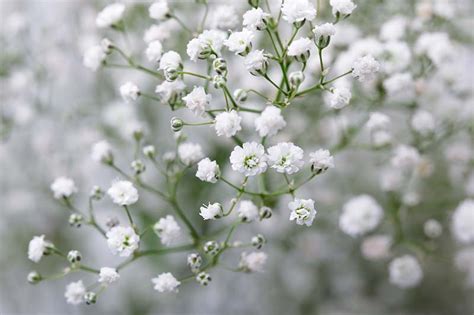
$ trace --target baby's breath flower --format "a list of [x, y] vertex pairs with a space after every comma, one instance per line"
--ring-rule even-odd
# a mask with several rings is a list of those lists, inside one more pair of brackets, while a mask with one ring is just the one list
[[249, 200], [242, 200], [237, 211], [238, 211], [238, 215], [240, 219], [244, 222], [251, 222], [257, 220], [259, 217], [259, 211], [258, 207], [251, 201]]
[[348, 105], [350, 101], [352, 95], [350, 90], [344, 87], [339, 87], [341, 88], [335, 88], [329, 96], [329, 102], [331, 107], [335, 109], [341, 109]]
[[122, 20], [125, 9], [124, 5], [119, 3], [115, 3], [107, 6], [98, 14], [96, 20], [96, 24], [99, 28], [103, 28], [115, 26], [116, 25]]
[[65, 297], [68, 304], [77, 305], [78, 305], [85, 302], [84, 298], [85, 292], [86, 294], [86, 289], [81, 279], [80, 281], [70, 283], [66, 286]]
[[166, 292], [172, 292], [176, 293], [179, 291], [178, 288], [180, 286], [181, 282], [176, 279], [171, 273], [167, 272], [168, 273], [163, 273], [152, 279], [152, 283], [154, 284], [154, 289], [161, 293]]
[[198, 144], [187, 142], [179, 145], [178, 150], [178, 155], [181, 161], [186, 165], [190, 165], [195, 163], [202, 159], [204, 156], [201, 146]]
[[306, 62], [310, 55], [310, 53], [313, 49], [313, 43], [309, 38], [305, 37], [296, 40], [292, 42], [288, 48], [288, 50], [287, 55], [293, 57], [297, 60], [301, 62]]
[[216, 183], [220, 173], [219, 165], [215, 161], [211, 161], [209, 158], [205, 158], [198, 163], [198, 169], [196, 173], [196, 178], [197, 176], [200, 180], [212, 183]]
[[252, 31], [244, 28], [241, 32], [233, 32], [229, 37], [229, 38], [224, 41], [224, 45], [227, 46], [230, 51], [240, 55], [244, 56], [248, 54], [252, 47], [252, 40], [254, 36]]
[[137, 100], [140, 94], [140, 90], [137, 85], [136, 85], [132, 82], [126, 82], [126, 83], [120, 86], [120, 93], [122, 98], [127, 102], [132, 102]]
[[208, 206], [204, 205], [200, 207], [200, 213], [199, 213], [203, 218], [205, 220], [212, 220], [221, 217], [223, 213], [222, 207], [220, 203], [209, 203]]
[[45, 236], [41, 235], [42, 236], [36, 236], [29, 242], [28, 251], [28, 257], [31, 261], [36, 262], [36, 263], [40, 261], [43, 256], [44, 255], [48, 253], [50, 248], [52, 248], [54, 245], [48, 241], [44, 240]]
[[316, 14], [316, 10], [312, 4], [307, 0], [284, 0], [281, 10], [283, 14], [283, 19], [290, 23], [304, 23], [306, 20], [311, 21], [315, 18]]
[[440, 222], [434, 219], [429, 219], [424, 223], [423, 228], [424, 234], [428, 237], [433, 239], [436, 238], [440, 237], [443, 231], [443, 228]]
[[259, 75], [263, 75], [266, 73], [268, 65], [268, 58], [264, 55], [264, 51], [262, 50], [253, 50], [246, 56], [244, 60], [244, 64], [246, 68], [251, 74], [256, 76]]
[[152, 3], [152, 4], [149, 8], [149, 14], [151, 18], [160, 21], [164, 20], [169, 17], [170, 12], [169, 9], [167, 0], [159, 0]]
[[211, 94], [207, 94], [202, 86], [195, 86], [191, 92], [183, 98], [183, 102], [184, 101], [187, 108], [191, 110], [194, 114], [198, 116], [202, 116], [210, 102], [212, 98]]
[[106, 267], [102, 267], [100, 270], [98, 282], [105, 286], [107, 286], [119, 280], [120, 276], [115, 268]]
[[341, 216], [339, 218], [339, 226], [343, 232], [353, 237], [359, 236], [371, 231], [376, 228], [381, 221], [383, 216], [383, 210], [374, 198], [368, 195], [361, 195], [352, 198], [344, 204]]
[[82, 256], [80, 252], [76, 250], [72, 250], [68, 252], [67, 257], [68, 261], [72, 264], [74, 264], [80, 262], [82, 258]]
[[107, 141], [103, 140], [96, 143], [92, 146], [92, 151], [91, 156], [94, 161], [100, 162], [104, 163], [109, 164], [113, 163], [113, 158], [112, 147]]
[[207, 286], [211, 281], [212, 280], [210, 274], [205, 272], [200, 272], [200, 273], [196, 275], [196, 281], [200, 284], [204, 286]]
[[459, 242], [463, 243], [467, 243], [474, 242], [474, 199], [467, 199], [462, 201], [455, 210], [452, 219], [452, 231], [455, 237]]
[[220, 251], [220, 247], [218, 243], [215, 241], [209, 241], [205, 243], [203, 247], [204, 252], [210, 255], [215, 255]]
[[297, 225], [302, 225], [311, 226], [314, 220], [315, 216], [317, 212], [314, 206], [314, 201], [311, 199], [296, 199], [290, 202], [289, 202], [288, 206], [291, 211], [289, 220], [291, 221], [296, 220]]
[[107, 238], [107, 243], [109, 248], [114, 255], [118, 255], [121, 257], [129, 257], [138, 247], [140, 238], [131, 227], [116, 226], [110, 229], [106, 234]]
[[169, 246], [176, 242], [181, 236], [181, 229], [178, 224], [175, 220], [173, 216], [167, 215], [166, 217], [162, 218], [154, 224], [153, 229], [158, 236], [159, 236], [161, 241], [163, 245]]
[[151, 62], [158, 62], [161, 58], [163, 50], [163, 48], [162, 43], [158, 40], [154, 40], [149, 43], [147, 48], [145, 52], [147, 59]]
[[286, 126], [286, 122], [281, 114], [281, 110], [279, 108], [272, 106], [267, 106], [262, 112], [259, 117], [255, 118], [255, 125], [256, 129], [260, 136], [260, 137], [273, 136], [280, 130]]
[[395, 285], [403, 289], [410, 288], [417, 286], [421, 281], [423, 277], [423, 271], [419, 263], [416, 258], [410, 255], [406, 255], [396, 258], [390, 263], [389, 268], [389, 272], [390, 282]]
[[202, 264], [202, 258], [199, 253], [192, 253], [187, 256], [187, 263], [193, 273], [197, 273], [199, 271]]
[[77, 228], [81, 227], [82, 223], [83, 223], [83, 219], [84, 219], [82, 215], [77, 213], [72, 213], [69, 217], [68, 221], [70, 225]]
[[302, 167], [304, 163], [303, 158], [304, 153], [302, 149], [290, 142], [284, 142], [268, 148], [268, 164], [279, 173], [293, 174], [299, 171]]
[[370, 55], [366, 55], [366, 56], [356, 59], [351, 67], [353, 68], [352, 75], [356, 78], [361, 82], [371, 81], [376, 78], [376, 73], [379, 71], [380, 67], [379, 63]]
[[50, 187], [54, 194], [54, 198], [59, 199], [64, 198], [68, 198], [78, 191], [73, 180], [69, 178], [65, 177], [59, 177], [54, 180]]
[[242, 119], [239, 115], [234, 109], [229, 112], [223, 112], [219, 114], [215, 117], [215, 122], [214, 126], [217, 134], [219, 136], [231, 137], [235, 135], [239, 131], [242, 129], [240, 124]]
[[372, 235], [374, 236], [369, 236], [365, 238], [361, 244], [361, 253], [366, 259], [375, 261], [385, 259], [390, 256], [390, 248], [392, 244], [392, 240], [390, 236], [386, 235]]
[[249, 253], [243, 252], [241, 255], [240, 263], [239, 264], [239, 268], [247, 272], [263, 272], [264, 267], [268, 257], [266, 253], [260, 252], [253, 252]]
[[131, 182], [127, 181], [115, 181], [112, 185], [107, 192], [110, 197], [114, 203], [123, 206], [128, 206], [133, 204], [137, 202], [139, 197], [137, 190]]
[[329, 150], [322, 149], [318, 149], [318, 150], [309, 154], [310, 158], [309, 163], [310, 161], [312, 171], [316, 173], [317, 174], [324, 172], [330, 168], [334, 168], [334, 159], [332, 155], [330, 154]]
[[330, 0], [330, 4], [332, 8], [332, 12], [335, 17], [337, 14], [346, 15], [350, 15], [357, 6], [357, 5], [354, 4], [352, 0]]
[[241, 173], [247, 176], [253, 176], [257, 175], [266, 171], [267, 167], [267, 157], [266, 157], [263, 145], [259, 144], [255, 142], [247, 142], [242, 145], [242, 147], [238, 146], [235, 147], [230, 156], [230, 160], [231, 164], [233, 170]]
[[266, 27], [266, 21], [270, 16], [271, 15], [265, 12], [260, 8], [251, 8], [253, 9], [249, 10], [243, 14], [243, 26], [244, 26], [250, 29], [257, 30], [264, 30]]

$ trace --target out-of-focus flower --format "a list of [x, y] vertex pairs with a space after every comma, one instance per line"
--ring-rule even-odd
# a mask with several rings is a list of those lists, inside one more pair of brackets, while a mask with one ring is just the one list
[[266, 253], [260, 252], [255, 252], [249, 253], [243, 252], [241, 255], [241, 259], [238, 267], [245, 271], [250, 272], [263, 272], [264, 267], [268, 257]]
[[423, 277], [423, 271], [419, 263], [416, 258], [410, 255], [405, 255], [400, 257], [396, 258], [390, 263], [389, 268], [389, 278], [391, 283], [403, 289], [411, 288], [417, 286], [421, 281]]
[[278, 131], [282, 129], [286, 126], [286, 122], [281, 114], [281, 110], [279, 108], [272, 106], [267, 106], [262, 112], [259, 117], [255, 118], [255, 126], [257, 131], [261, 137], [274, 136]]
[[474, 241], [474, 199], [466, 199], [460, 203], [454, 212], [452, 219], [452, 230], [455, 237], [459, 242], [464, 243], [469, 243]]
[[161, 241], [163, 245], [169, 246], [176, 242], [181, 236], [181, 229], [176, 221], [173, 216], [167, 215], [166, 217], [162, 218], [154, 224], [153, 229], [158, 236], [159, 236]]
[[188, 143], [183, 143], [179, 145], [178, 150], [178, 155], [181, 161], [186, 165], [190, 165], [195, 163], [202, 159], [204, 156], [201, 146], [198, 144], [192, 143], [186, 142]]
[[59, 199], [64, 198], [68, 198], [78, 191], [78, 190], [73, 180], [69, 178], [65, 177], [59, 177], [54, 180], [50, 187], [54, 194], [54, 198]]
[[181, 282], [176, 279], [171, 273], [167, 272], [168, 273], [163, 273], [152, 279], [152, 283], [154, 284], [154, 289], [161, 293], [166, 292], [173, 292], [177, 293], [179, 291], [178, 288], [181, 283]]
[[368, 195], [361, 195], [351, 199], [344, 204], [341, 216], [339, 218], [339, 226], [343, 232], [353, 237], [356, 237], [362, 235], [375, 229], [382, 219], [383, 215], [383, 209], [374, 198]]

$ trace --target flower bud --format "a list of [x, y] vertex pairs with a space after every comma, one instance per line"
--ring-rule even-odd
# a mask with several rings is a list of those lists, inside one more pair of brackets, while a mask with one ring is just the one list
[[82, 215], [77, 213], [74, 213], [70, 215], [69, 220], [69, 224], [74, 227], [78, 228], [81, 227], [83, 221], [83, 217]]
[[259, 5], [260, 0], [248, 0], [248, 4], [254, 8], [257, 8]]
[[200, 284], [204, 286], [207, 286], [210, 282], [212, 280], [209, 274], [205, 272], [200, 272], [196, 277], [196, 281]]
[[89, 291], [90, 292], [86, 292], [84, 296], [84, 299], [87, 305], [95, 304], [97, 300], [97, 296], [95, 292]]
[[179, 131], [183, 128], [184, 124], [183, 120], [179, 118], [175, 117], [174, 116], [171, 120], [170, 125], [171, 123], [171, 128], [174, 132], [178, 132]]
[[132, 132], [133, 138], [136, 140], [134, 141], [140, 142], [143, 137], [144, 133], [143, 128], [142, 126], [136, 126]]
[[289, 74], [289, 81], [291, 88], [296, 90], [304, 80], [305, 78], [305, 77], [302, 71], [296, 71]]
[[272, 215], [272, 209], [268, 207], [264, 206], [260, 208], [259, 211], [260, 220], [267, 219], [269, 219]]
[[166, 81], [167, 81], [171, 82], [176, 80], [179, 76], [179, 72], [178, 69], [174, 68], [171, 68], [169, 67], [164, 70], [164, 74]]
[[74, 264], [80, 262], [82, 258], [82, 256], [80, 252], [76, 250], [72, 250], [68, 252], [67, 257], [68, 261], [72, 264]]
[[226, 81], [225, 77], [224, 77], [220, 75], [215, 75], [213, 78], [213, 84], [216, 89], [222, 88], [226, 85]]
[[102, 190], [99, 186], [95, 185], [92, 189], [90, 193], [90, 197], [95, 200], [100, 200], [104, 196], [104, 192]]
[[252, 237], [251, 241], [252, 245], [253, 246], [257, 249], [261, 249], [262, 247], [266, 242], [266, 240], [263, 235], [259, 234], [255, 235], [257, 236]]
[[146, 168], [144, 163], [140, 160], [134, 160], [133, 162], [132, 160], [131, 167], [134, 172], [136, 176], [144, 172]]
[[220, 248], [219, 244], [215, 241], [209, 241], [205, 243], [203, 247], [204, 252], [206, 253], [214, 256], [215, 255], [219, 252]]
[[42, 279], [42, 276], [36, 271], [32, 271], [28, 274], [27, 279], [27, 281], [31, 284], [35, 284], [39, 283]]
[[226, 75], [227, 71], [227, 62], [222, 58], [218, 58], [213, 61], [213, 67], [217, 74], [222, 75]]
[[199, 270], [202, 264], [202, 257], [197, 253], [192, 253], [188, 255], [187, 259], [187, 263], [193, 273], [197, 273]]
[[248, 92], [243, 89], [236, 89], [233, 94], [235, 99], [238, 103], [242, 103], [246, 101], [248, 96]]
[[174, 162], [176, 159], [176, 153], [172, 151], [167, 151], [169, 152], [164, 153], [162, 157], [163, 161], [168, 164]]
[[156, 156], [156, 150], [154, 146], [152, 145], [148, 145], [143, 148], [143, 154], [149, 158], [153, 160]]
[[119, 225], [120, 224], [120, 220], [119, 222], [118, 218], [114, 217], [109, 217], [106, 221], [106, 226], [110, 229], [114, 227]]
[[114, 48], [114, 43], [113, 45], [112, 41], [107, 38], [103, 38], [105, 39], [102, 39], [100, 44], [102, 49], [105, 52], [103, 53], [109, 54], [111, 53], [113, 48]]

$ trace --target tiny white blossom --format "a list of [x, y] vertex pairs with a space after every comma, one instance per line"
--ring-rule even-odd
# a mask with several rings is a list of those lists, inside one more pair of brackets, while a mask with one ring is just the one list
[[259, 217], [259, 210], [258, 208], [252, 201], [248, 200], [242, 200], [239, 205], [239, 207], [237, 211], [238, 213], [239, 218], [240, 218], [245, 222], [249, 222], [256, 221]]
[[202, 86], [197, 87], [195, 86], [191, 92], [182, 98], [185, 103], [187, 108], [191, 110], [195, 115], [201, 116], [206, 110], [206, 108], [209, 104], [212, 98], [211, 94], [207, 94]]
[[91, 155], [93, 161], [99, 162], [108, 163], [112, 161], [113, 159], [113, 155], [111, 146], [107, 141], [103, 140], [96, 143], [92, 146], [92, 150]]
[[412, 100], [416, 95], [415, 87], [415, 83], [413, 78], [411, 74], [407, 72], [402, 73], [396, 73], [385, 79], [383, 83], [383, 86], [389, 98], [394, 100], [407, 101]]
[[121, 21], [125, 10], [125, 6], [122, 4], [118, 3], [114, 3], [107, 6], [97, 15], [96, 21], [96, 25], [100, 28], [110, 27], [115, 25]]
[[423, 228], [424, 233], [427, 237], [432, 238], [437, 238], [442, 235], [443, 229], [443, 228], [440, 222], [434, 219], [429, 219], [424, 223]]
[[350, 15], [357, 6], [351, 1], [353, 0], [330, 0], [330, 4], [332, 8], [332, 12], [334, 16], [338, 13], [344, 15]]
[[234, 29], [239, 23], [239, 15], [237, 12], [235, 7], [231, 5], [222, 5], [213, 9], [213, 12], [211, 20], [211, 24], [213, 28], [218, 29], [224, 30], [226, 31], [230, 29]]
[[269, 14], [265, 12], [260, 8], [253, 8], [244, 13], [243, 18], [243, 25], [248, 28], [250, 29], [257, 30], [262, 30], [266, 28], [265, 20], [270, 17], [270, 14]]
[[311, 226], [314, 220], [317, 213], [315, 209], [314, 202], [312, 199], [294, 199], [293, 201], [289, 202], [288, 206], [291, 211], [289, 220], [291, 221], [296, 220], [296, 224], [301, 225]]
[[278, 172], [280, 173], [293, 174], [299, 171], [304, 164], [303, 157], [304, 153], [302, 149], [290, 142], [284, 142], [268, 148], [268, 164]]
[[145, 52], [147, 59], [151, 62], [158, 62], [161, 58], [163, 52], [163, 48], [162, 43], [158, 40], [154, 40], [149, 43], [147, 48]]
[[176, 279], [171, 273], [167, 272], [168, 273], [163, 273], [152, 279], [152, 283], [154, 284], [154, 289], [162, 293], [163, 292], [178, 292], [178, 288], [181, 283], [181, 282]]
[[360, 195], [351, 199], [344, 204], [343, 207], [342, 213], [339, 219], [339, 226], [343, 232], [353, 237], [359, 236], [371, 231], [376, 228], [381, 221], [383, 216], [383, 210], [374, 198], [368, 195]]
[[160, 70], [168, 71], [169, 70], [176, 70], [181, 68], [182, 66], [182, 61], [181, 57], [177, 52], [173, 51], [169, 51], [165, 53], [164, 53], [161, 58], [160, 60], [159, 67]]
[[416, 258], [410, 255], [405, 255], [400, 257], [396, 258], [390, 263], [389, 268], [389, 278], [391, 283], [403, 289], [410, 288], [417, 286], [421, 281], [423, 277], [423, 272], [419, 263]]
[[263, 252], [253, 252], [249, 253], [243, 252], [241, 255], [240, 263], [239, 264], [239, 268], [243, 269], [244, 271], [251, 272], [263, 272], [264, 267], [267, 260], [267, 254]]
[[263, 145], [255, 142], [247, 142], [242, 145], [242, 147], [238, 146], [235, 147], [230, 156], [230, 160], [231, 164], [233, 170], [241, 173], [247, 176], [253, 176], [257, 175], [266, 171], [267, 167], [267, 159]]
[[329, 102], [331, 107], [335, 109], [341, 109], [348, 105], [350, 101], [352, 95], [350, 90], [344, 87], [339, 87], [341, 88], [335, 88], [329, 95]]
[[229, 112], [223, 112], [219, 114], [215, 117], [215, 122], [214, 127], [218, 136], [232, 137], [239, 131], [241, 130], [241, 122], [242, 118], [240, 116], [234, 109]]
[[290, 23], [302, 22], [306, 20], [311, 21], [315, 18], [316, 14], [316, 10], [312, 4], [307, 0], [285, 0], [282, 6], [281, 11], [283, 15], [283, 19]]
[[382, 113], [378, 112], [374, 112], [370, 113], [369, 119], [366, 124], [366, 126], [371, 132], [382, 129], [386, 129], [389, 125], [391, 120], [390, 121], [390, 117]]
[[318, 40], [322, 37], [325, 37], [334, 36], [336, 32], [336, 28], [335, 28], [334, 24], [330, 23], [323, 23], [325, 24], [317, 25], [313, 28], [313, 32], [315, 36], [315, 39]]
[[197, 59], [205, 59], [209, 57], [211, 53], [216, 53], [214, 54], [220, 55], [221, 50], [225, 40], [227, 36], [225, 32], [217, 30], [206, 30], [197, 37], [192, 39], [188, 42], [186, 51], [188, 55], [192, 61], [197, 61]]
[[111, 186], [107, 192], [110, 197], [114, 203], [123, 206], [128, 206], [133, 204], [137, 202], [139, 197], [138, 192], [134, 185], [129, 181], [121, 180], [123, 181], [117, 181], [113, 182]]
[[127, 102], [132, 102], [137, 100], [140, 94], [140, 90], [137, 85], [136, 85], [132, 82], [126, 82], [126, 83], [120, 86], [120, 93], [122, 98]]
[[70, 283], [66, 286], [65, 295], [64, 295], [68, 304], [77, 305], [78, 305], [84, 302], [84, 296], [86, 293], [86, 289], [81, 279], [80, 281]]
[[366, 259], [375, 261], [385, 259], [390, 256], [390, 248], [392, 244], [392, 240], [390, 236], [386, 235], [372, 235], [374, 236], [369, 236], [365, 238], [361, 244], [361, 253]]
[[319, 149], [309, 154], [311, 167], [314, 172], [319, 173], [323, 172], [330, 168], [334, 168], [334, 159], [329, 150], [323, 149]]
[[160, 238], [162, 245], [169, 246], [176, 242], [181, 236], [181, 229], [176, 221], [173, 216], [167, 215], [166, 217], [162, 218], [154, 224], [153, 229]]
[[49, 242], [44, 239], [46, 237], [43, 235], [40, 236], [36, 236], [29, 242], [28, 251], [28, 257], [31, 261], [35, 262], [39, 262], [48, 248], [54, 246]]
[[224, 45], [228, 47], [229, 51], [233, 52], [236, 54], [240, 54], [244, 55], [249, 52], [252, 46], [252, 39], [255, 37], [252, 31], [244, 28], [241, 32], [232, 32], [229, 38], [224, 41]]
[[427, 136], [433, 133], [435, 129], [435, 121], [433, 116], [430, 112], [423, 110], [418, 110], [413, 116], [411, 120], [411, 125], [413, 129], [421, 135], [423, 136]]
[[98, 282], [102, 283], [104, 285], [109, 285], [119, 280], [120, 276], [115, 268], [105, 267], [103, 267], [100, 269]]
[[54, 180], [50, 187], [54, 194], [54, 198], [59, 199], [64, 198], [68, 198], [78, 191], [77, 187], [76, 187], [74, 182], [72, 179], [65, 177], [59, 177]]
[[375, 79], [376, 74], [380, 68], [380, 64], [370, 55], [366, 55], [366, 56], [356, 59], [351, 67], [353, 68], [352, 75], [356, 78], [361, 82], [366, 82]]
[[160, 97], [162, 102], [166, 103], [169, 102], [175, 102], [177, 97], [181, 97], [182, 93], [186, 87], [183, 81], [178, 79], [178, 80], [173, 81], [171, 82], [167, 81], [163, 81], [161, 84], [156, 86], [155, 93], [157, 93]]
[[197, 176], [200, 180], [212, 183], [216, 183], [220, 173], [219, 165], [214, 161], [212, 161], [208, 158], [206, 158], [201, 160], [198, 164], [198, 169], [196, 173], [196, 178]]
[[452, 219], [452, 231], [456, 239], [457, 240], [462, 243], [469, 243], [474, 242], [474, 199], [466, 199], [460, 203], [454, 212]]
[[153, 19], [155, 19], [161, 21], [167, 18], [170, 12], [169, 11], [167, 0], [159, 0], [157, 1], [156, 1], [150, 6], [148, 10], [149, 12], [149, 16]]
[[421, 158], [419, 153], [417, 149], [413, 147], [406, 145], [400, 145], [395, 148], [391, 161], [392, 166], [406, 170], [414, 168], [420, 162]]
[[274, 106], [267, 106], [262, 112], [259, 117], [255, 118], [255, 125], [256, 129], [260, 136], [260, 137], [271, 136], [275, 135], [277, 132], [286, 126], [286, 122], [281, 114], [281, 109]]
[[188, 143], [183, 143], [179, 145], [178, 150], [178, 155], [182, 162], [186, 165], [190, 165], [195, 163], [202, 159], [204, 156], [201, 146], [198, 144], [192, 143], [186, 142]]
[[314, 43], [310, 39], [306, 37], [303, 37], [293, 41], [288, 48], [287, 53], [288, 56], [292, 56], [298, 59], [306, 60], [308, 58], [310, 53], [313, 48]]
[[209, 203], [208, 206], [204, 205], [200, 207], [200, 214], [204, 220], [213, 220], [220, 217], [223, 213], [222, 207], [220, 203], [212, 203], [214, 204]]
[[108, 231], [106, 235], [107, 237], [107, 243], [109, 248], [114, 255], [118, 255], [121, 257], [128, 257], [133, 254], [133, 252], [138, 248], [140, 239], [132, 227], [115, 226]]
[[268, 65], [268, 58], [264, 55], [264, 51], [262, 50], [253, 50], [246, 56], [244, 60], [244, 64], [246, 68], [250, 73], [254, 75], [258, 75], [260, 73], [265, 72]]
[[83, 58], [83, 65], [93, 71], [96, 71], [102, 65], [105, 60], [107, 55], [106, 54], [103, 50], [103, 49], [100, 45], [96, 45], [91, 47], [85, 51]]

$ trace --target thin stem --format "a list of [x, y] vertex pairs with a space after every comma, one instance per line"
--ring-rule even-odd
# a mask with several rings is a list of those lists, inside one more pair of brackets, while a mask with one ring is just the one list
[[330, 80], [323, 83], [322, 84], [323, 86], [331, 83], [337, 80], [338, 79], [343, 77], [353, 72], [352, 68], [351, 70], [347, 71], [347, 72], [340, 75]]
[[209, 122], [193, 123], [187, 122], [183, 122], [183, 125], [186, 126], [197, 126], [210, 125], [214, 124], [214, 121], [207, 121]]
[[280, 88], [275, 82], [271, 80], [267, 74], [266, 73], [263, 77], [268, 81], [278, 90], [286, 96], [287, 96], [287, 93]]
[[[138, 230], [135, 224], [134, 223], [134, 222], [128, 207], [127, 205], [123, 205], [123, 206], [125, 210], [129, 221], [131, 226], [132, 226], [135, 231], [136, 232], [138, 232]], [[140, 233], [137, 233], [138, 234]]]
[[207, 80], [211, 80], [212, 78], [210, 76], [206, 76], [191, 72], [184, 71], [180, 71], [176, 73], [184, 75], [189, 75], [193, 76]]
[[193, 31], [185, 25], [183, 21], [175, 15], [173, 14], [170, 16], [175, 19], [183, 28], [183, 29], [187, 31], [188, 33], [193, 34]]

